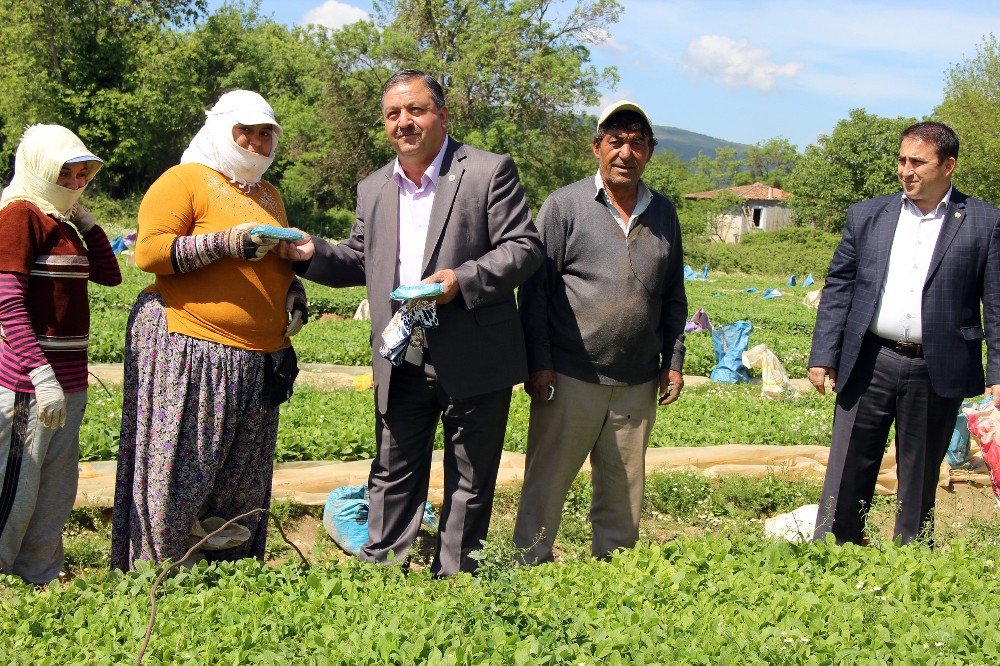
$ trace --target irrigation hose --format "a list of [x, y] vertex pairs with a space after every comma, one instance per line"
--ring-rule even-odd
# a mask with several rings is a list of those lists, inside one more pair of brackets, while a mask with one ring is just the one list
[[262, 508], [257, 508], [237, 516], [227, 521], [215, 530], [204, 537], [194, 545], [178, 560], [172, 563], [161, 572], [154, 581], [149, 594], [151, 606], [151, 612], [144, 640], [134, 662], [135, 666], [140, 666], [151, 638], [157, 611], [155, 594], [158, 587], [168, 573], [183, 563], [209, 539], [219, 533], [234, 522], [259, 513], [266, 513], [275, 521], [275, 525], [284, 541], [293, 548], [301, 559], [305, 568], [309, 569], [309, 563], [301, 551], [287, 536], [279, 519], [269, 510]]

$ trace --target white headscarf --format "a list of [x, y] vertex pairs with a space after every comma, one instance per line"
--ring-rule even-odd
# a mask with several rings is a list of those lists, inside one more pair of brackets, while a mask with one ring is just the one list
[[15, 201], [25, 200], [34, 204], [45, 213], [65, 220], [85, 188], [73, 190], [56, 184], [61, 168], [68, 162], [93, 162], [88, 170], [87, 179], [88, 184], [103, 165], [103, 161], [92, 154], [75, 133], [62, 126], [40, 124], [27, 127], [16, 150], [14, 174], [10, 183], [0, 195], [0, 210]]
[[[282, 129], [276, 121], [273, 109], [258, 93], [245, 90], [236, 90], [223, 95], [207, 114], [206, 121], [183, 154], [179, 163], [199, 163], [221, 173], [238, 186], [246, 188], [259, 182], [263, 174], [272, 162]], [[274, 127], [272, 150], [270, 156], [262, 156], [242, 148], [233, 140], [232, 129], [237, 124], [242, 125], [270, 124]]]

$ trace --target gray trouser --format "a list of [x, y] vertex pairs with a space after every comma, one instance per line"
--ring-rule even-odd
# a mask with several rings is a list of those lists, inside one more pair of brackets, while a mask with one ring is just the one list
[[553, 560], [552, 546], [561, 521], [561, 514], [569, 488], [588, 455], [591, 461], [593, 489], [590, 517], [593, 530], [592, 555], [603, 558], [618, 548], [633, 546], [637, 542], [644, 489], [645, 453], [656, 416], [657, 380], [634, 386], [609, 386], [580, 381], [558, 373], [555, 398], [550, 402], [531, 401], [525, 475], [514, 532], [514, 545], [526, 551], [522, 559], [529, 564]]
[[33, 394], [16, 392], [0, 387], [0, 573], [16, 574], [29, 583], [47, 583], [57, 577], [63, 565], [62, 530], [74, 503], [78, 484], [79, 432], [87, 401], [87, 391], [67, 393], [67, 423], [59, 429], [43, 428], [37, 418], [36, 400]]

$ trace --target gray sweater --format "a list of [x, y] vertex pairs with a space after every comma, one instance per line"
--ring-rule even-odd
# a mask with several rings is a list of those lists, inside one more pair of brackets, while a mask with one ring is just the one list
[[632, 224], [627, 239], [598, 193], [592, 175], [553, 192], [542, 205], [536, 222], [547, 253], [542, 267], [519, 289], [519, 311], [526, 338], [529, 372], [550, 369], [582, 381], [611, 385], [635, 385], [654, 379], [662, 367], [681, 371], [685, 352], [683, 331], [687, 315], [680, 228], [675, 208], [667, 198], [653, 190], [651, 203]]

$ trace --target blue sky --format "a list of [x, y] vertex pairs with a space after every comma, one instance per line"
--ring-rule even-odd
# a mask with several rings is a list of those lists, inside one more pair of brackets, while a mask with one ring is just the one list
[[[792, 0], [752, 1], [698, 0], [621, 0], [624, 8], [620, 22], [609, 27], [606, 42], [591, 46], [592, 60], [596, 66], [616, 65], [621, 79], [616, 89], [603, 91], [605, 103], [628, 98], [643, 106], [656, 124], [673, 126], [747, 144], [782, 135], [802, 149], [847, 116], [850, 109], [862, 107], [877, 115], [924, 117], [942, 100], [946, 72], [951, 65], [973, 56], [984, 35], [1000, 33], [1000, 1], [975, 0], [946, 3], [853, 0], [825, 3]], [[333, 27], [367, 17], [372, 8], [369, 0], [262, 0], [261, 12], [287, 24], [321, 23]], [[209, 0], [214, 8], [221, 0]]]

